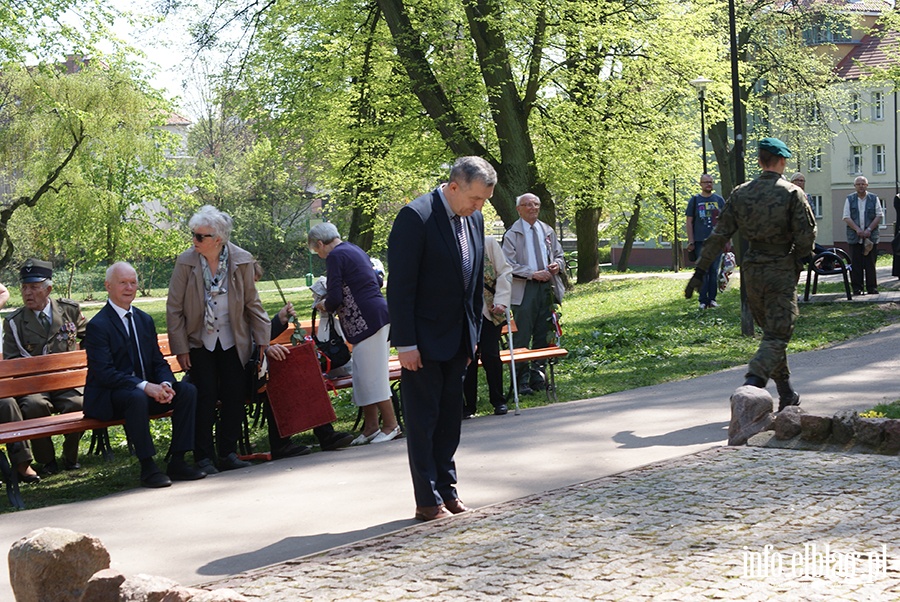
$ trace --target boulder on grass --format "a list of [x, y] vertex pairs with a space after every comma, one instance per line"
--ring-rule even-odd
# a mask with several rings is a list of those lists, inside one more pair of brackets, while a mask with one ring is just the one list
[[728, 444], [732, 446], [745, 445], [751, 436], [771, 428], [773, 421], [774, 400], [766, 389], [749, 386], [742, 386], [735, 390], [731, 397], [731, 419], [728, 433], [729, 437]]
[[110, 566], [110, 556], [100, 540], [92, 536], [58, 528], [42, 528], [32, 532], [12, 545], [8, 556], [10, 583], [17, 602], [41, 602], [49, 600], [56, 602], [79, 602], [90, 578], [97, 572]]

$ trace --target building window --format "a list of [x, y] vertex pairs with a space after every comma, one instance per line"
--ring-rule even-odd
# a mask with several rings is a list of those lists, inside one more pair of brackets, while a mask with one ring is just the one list
[[874, 173], [886, 173], [886, 158], [885, 145], [874, 145]]
[[809, 202], [812, 209], [816, 218], [822, 218], [822, 195], [808, 195]]
[[862, 174], [862, 146], [850, 146], [850, 159], [848, 165], [848, 172], [854, 174]]
[[808, 171], [812, 172], [816, 172], [821, 171], [822, 167], [822, 149], [818, 148], [809, 159], [808, 166]]
[[819, 123], [820, 119], [819, 107], [818, 103], [814, 100], [808, 111], [809, 119], [809, 124], [815, 124]]
[[872, 103], [873, 119], [877, 121], [885, 120], [884, 119], [885, 101], [883, 92], [877, 91], [872, 93]]
[[860, 121], [860, 98], [859, 94], [852, 93], [850, 97], [849, 110], [849, 117], [850, 121], [855, 122]]
[[887, 210], [886, 201], [880, 197], [877, 197], [882, 209], [883, 217], [880, 222], [878, 227], [880, 231], [887, 228], [887, 219], [888, 214]]
[[846, 43], [852, 41], [850, 28], [847, 25], [834, 23], [829, 20], [820, 17], [816, 19], [815, 23], [803, 31], [804, 42], [808, 45], [812, 45], [836, 43]]

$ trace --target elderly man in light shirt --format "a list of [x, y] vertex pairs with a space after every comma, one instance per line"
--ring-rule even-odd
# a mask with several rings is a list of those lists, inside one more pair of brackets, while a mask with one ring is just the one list
[[[563, 250], [552, 227], [538, 219], [541, 205], [540, 199], [534, 194], [526, 193], [517, 198], [516, 207], [520, 217], [504, 235], [503, 250], [513, 269], [511, 304], [518, 330], [514, 335], [514, 347], [544, 348], [549, 345], [553, 304], [562, 302], [564, 287], [559, 271], [564, 264]], [[517, 364], [517, 383], [521, 396], [546, 388], [546, 383], [540, 362]]]
[[[865, 177], [860, 176], [855, 179], [855, 193], [851, 193], [845, 201], [843, 212], [843, 220], [847, 225], [847, 241], [850, 247], [851, 263], [854, 268], [851, 272], [851, 283], [856, 295], [863, 295], [863, 279], [865, 279], [865, 293], [870, 294], [878, 294], [875, 266], [876, 250], [879, 236], [878, 227], [884, 216], [883, 206], [875, 194], [867, 192], [868, 182]], [[872, 245], [866, 245], [867, 240]]]

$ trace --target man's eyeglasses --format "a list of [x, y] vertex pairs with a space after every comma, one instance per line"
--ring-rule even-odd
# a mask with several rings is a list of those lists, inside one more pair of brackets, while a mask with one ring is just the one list
[[707, 181], [701, 180], [700, 183], [703, 184], [711, 184], [714, 183], [710, 180], [705, 180]]
[[204, 234], [196, 232], [192, 232], [193, 238], [198, 242], [203, 242], [203, 240], [207, 238], [211, 238], [215, 236], [214, 234]]

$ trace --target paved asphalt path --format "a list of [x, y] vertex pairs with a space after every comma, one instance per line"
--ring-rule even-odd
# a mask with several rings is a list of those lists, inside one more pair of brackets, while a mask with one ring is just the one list
[[[404, 440], [276, 461], [158, 490], [138, 489], [96, 500], [0, 515], [0, 550], [33, 530], [45, 526], [61, 527], [97, 535], [110, 551], [113, 567], [126, 573], [150, 573], [172, 578], [186, 585], [204, 583], [417, 524], [412, 518], [414, 506]], [[730, 394], [742, 382], [744, 366], [711, 375], [594, 398], [521, 411], [521, 416], [483, 416], [465, 422], [457, 460], [460, 496], [469, 506], [482, 507], [597, 478], [725, 444]], [[804, 409], [827, 415], [842, 409], [862, 409], [900, 396], [900, 328], [900, 323], [831, 348], [791, 356], [791, 365]], [[8, 573], [0, 571], [0, 599], [9, 599]]]

